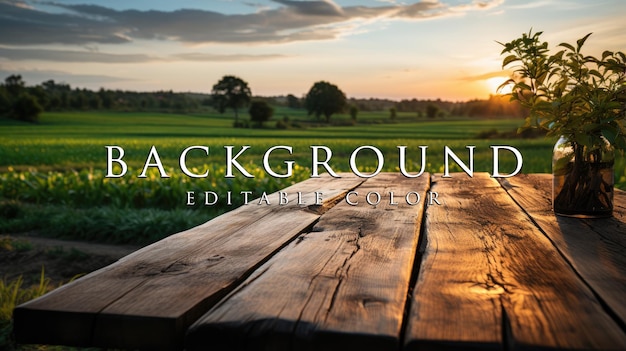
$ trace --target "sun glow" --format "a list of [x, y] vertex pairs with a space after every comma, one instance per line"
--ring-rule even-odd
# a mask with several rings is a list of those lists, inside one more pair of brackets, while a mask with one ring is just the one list
[[502, 89], [498, 90], [498, 89], [502, 83], [503, 83], [510, 78], [507, 77], [500, 76], [496, 77], [492, 77], [485, 80], [485, 84], [486, 84], [489, 90], [490, 94], [507, 94], [511, 92], [511, 87], [509, 86], [503, 87]]

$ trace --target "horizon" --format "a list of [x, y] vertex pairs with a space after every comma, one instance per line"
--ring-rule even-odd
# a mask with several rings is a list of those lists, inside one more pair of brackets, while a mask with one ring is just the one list
[[626, 1], [586, 1], [430, 0], [404, 2], [393, 0], [321, 0], [317, 1], [259, 0], [253, 3], [241, 0], [222, 0], [207, 2], [187, 0], [177, 2], [155, 1], [148, 4], [128, 1], [61, 0], [55, 1], [0, 1], [0, 27], [5, 34], [0, 39], [0, 75], [21, 74], [28, 85], [37, 85], [49, 79], [92, 90], [106, 89], [145, 92], [168, 91], [209, 94], [213, 85], [224, 75], [235, 75], [248, 82], [254, 96], [303, 96], [316, 81], [325, 80], [337, 85], [349, 98], [364, 99], [465, 101], [488, 98], [510, 73], [501, 70], [501, 42], [507, 42], [531, 30], [544, 32], [542, 39], [549, 42], [552, 49], [560, 42], [573, 42], [590, 32], [594, 33], [586, 43], [584, 52], [596, 56], [604, 50], [626, 51], [626, 35], [622, 23], [626, 10]]

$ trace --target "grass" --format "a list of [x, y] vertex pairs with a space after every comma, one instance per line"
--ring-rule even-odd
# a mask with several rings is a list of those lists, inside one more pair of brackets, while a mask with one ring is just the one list
[[[218, 212], [184, 210], [186, 209], [163, 210], [151, 208], [127, 209], [112, 207], [81, 208], [53, 205], [36, 205], [23, 202], [20, 216], [0, 221], [0, 233], [12, 233], [37, 232], [39, 236], [117, 244], [132, 244], [143, 245], [156, 241], [169, 235], [201, 224], [220, 213]], [[28, 249], [28, 244], [19, 246], [20, 251]]]
[[0, 250], [11, 251], [22, 252], [29, 251], [33, 249], [33, 245], [29, 241], [20, 239], [14, 239], [8, 236], [0, 237]]
[[[266, 123], [267, 128], [258, 129], [252, 128], [232, 128], [232, 116], [228, 114], [183, 115], [134, 112], [130, 113], [112, 112], [65, 112], [61, 113], [44, 113], [37, 125], [0, 118], [0, 125], [15, 139], [32, 138], [34, 126], [37, 131], [37, 139], [58, 138], [84, 139], [95, 138], [115, 139], [119, 137], [142, 138], [166, 137], [170, 138], [189, 137], [205, 138], [209, 137], [298, 138], [309, 136], [332, 138], [342, 138], [347, 133], [358, 135], [362, 138], [373, 136], [377, 138], [391, 138], [415, 137], [415, 130], [421, 130], [420, 137], [436, 136], [444, 134], [448, 137], [451, 130], [460, 137], [470, 137], [482, 130], [493, 127], [513, 129], [521, 124], [520, 120], [511, 119], [475, 120], [464, 118], [456, 119], [452, 129], [447, 128], [441, 129], [442, 124], [448, 125], [449, 120], [432, 120], [428, 119], [410, 120], [399, 120], [395, 123], [381, 124], [359, 124], [349, 127], [319, 124], [319, 127], [313, 128], [278, 130], [273, 128], [275, 121]], [[375, 120], [384, 121], [384, 116], [379, 113], [369, 113]], [[340, 115], [332, 119], [338, 121], [347, 119]]]
[[[332, 116], [338, 125], [314, 125], [302, 110], [278, 108], [275, 120], [288, 116], [289, 120], [308, 127], [283, 130], [272, 128], [273, 122], [263, 129], [232, 128], [232, 114], [201, 114], [193, 115], [97, 112], [45, 113], [37, 125], [0, 119], [0, 233], [38, 231], [49, 236], [118, 243], [147, 243], [196, 225], [233, 208], [221, 202], [214, 206], [185, 206], [186, 191], [215, 191], [223, 199], [226, 192], [253, 191], [256, 197], [264, 191], [271, 192], [308, 178], [311, 173], [311, 145], [326, 145], [334, 152], [329, 164], [336, 172], [349, 171], [349, 157], [360, 145], [371, 145], [381, 150], [385, 157], [383, 171], [398, 172], [398, 145], [407, 145], [408, 171], [416, 173], [425, 162], [427, 172], [443, 172], [443, 148], [448, 145], [463, 160], [468, 161], [467, 145], [475, 145], [475, 172], [492, 172], [491, 145], [510, 145], [516, 147], [524, 157], [522, 173], [547, 173], [551, 171], [551, 151], [554, 139], [483, 139], [478, 136], [494, 130], [504, 132], [515, 130], [523, 121], [516, 119], [475, 120], [449, 117], [445, 120], [418, 119], [415, 114], [399, 113], [396, 121], [390, 122], [387, 111], [359, 113], [357, 125], [344, 126], [351, 118], [346, 115]], [[115, 145], [124, 148], [128, 172], [122, 178], [106, 178], [107, 158], [106, 145]], [[255, 178], [246, 178], [235, 170], [235, 178], [225, 178], [226, 158], [224, 145], [233, 145], [236, 152], [245, 145], [251, 146], [238, 160]], [[272, 170], [284, 172], [286, 160], [294, 160], [297, 165], [291, 177], [282, 179], [269, 176], [263, 167], [263, 155], [271, 146], [290, 145], [294, 152], [275, 151], [269, 159]], [[146, 178], [138, 178], [152, 146], [156, 147], [169, 178], [162, 178], [153, 166]], [[185, 163], [196, 173], [210, 172], [207, 177], [196, 179], [185, 176], [179, 166], [180, 153], [187, 147], [193, 145], [208, 146], [209, 154], [196, 150], [189, 153]], [[364, 151], [356, 160], [361, 171], [374, 170], [377, 164], [372, 152]], [[626, 165], [621, 157], [615, 167], [619, 187], [626, 187]], [[513, 170], [515, 160], [504, 152], [500, 170], [505, 173]], [[418, 150], [421, 145], [428, 146], [426, 159], [422, 160]], [[451, 171], [462, 171], [454, 162]]]
[[411, 146], [454, 141], [458, 145], [475, 138], [481, 131], [493, 129], [504, 130], [514, 130], [521, 124], [520, 120], [513, 119], [499, 120], [478, 120], [434, 121], [423, 119], [418, 122], [409, 123], [356, 125], [351, 127], [329, 126], [314, 128], [289, 130], [232, 128], [232, 120], [222, 115], [211, 115], [193, 116], [168, 114], [126, 113], [72, 113], [43, 114], [40, 125], [21, 124], [17, 125], [7, 120], [0, 120], [2, 146], [0, 150], [0, 170], [11, 166], [15, 169], [27, 169], [32, 166], [40, 169], [103, 168], [105, 159], [105, 145], [118, 145], [123, 147], [131, 164], [139, 167], [147, 156], [151, 146], [156, 145], [164, 163], [174, 166], [178, 165], [178, 157], [184, 148], [191, 145], [208, 145], [211, 151], [209, 155], [193, 155], [190, 162], [198, 164], [224, 161], [224, 145], [251, 145], [252, 149], [248, 153], [257, 159], [268, 147], [279, 144], [294, 146], [296, 159], [308, 159], [309, 145], [329, 145], [341, 155], [359, 145], [371, 145], [375, 143], [383, 148], [394, 149], [400, 143]]
[[[32, 345], [16, 345], [13, 335], [13, 312], [16, 306], [43, 295], [57, 287], [56, 284], [52, 284], [50, 278], [46, 277], [44, 268], [42, 266], [38, 281], [28, 286], [22, 276], [10, 280], [0, 277], [0, 350], [13, 351], [42, 350], [63, 350], [67, 351], [72, 350], [82, 350], [78, 348], [60, 346]], [[54, 259], [60, 259], [69, 262], [79, 262], [89, 258], [89, 255], [74, 248], [67, 250], [60, 247], [55, 247], [46, 250], [45, 255]], [[32, 250], [34, 246], [28, 241], [4, 236], [0, 238], [0, 251], [9, 252], [19, 252]], [[79, 277], [78, 275], [69, 280], [71, 281]], [[81, 349], [86, 351], [96, 349]]]
[[23, 287], [23, 280], [21, 276], [16, 279], [11, 281], [6, 281], [0, 278], [0, 349], [7, 350], [15, 349], [15, 345], [11, 335], [13, 326], [12, 319], [13, 309], [20, 304], [40, 296], [52, 289], [50, 285], [49, 279], [45, 278], [44, 271], [42, 268], [39, 284], [29, 287]]
[[[61, 351], [80, 350], [97, 350], [92, 348], [87, 349], [62, 346], [32, 345], [17, 345], [12, 335], [13, 329], [13, 311], [16, 306], [43, 295], [56, 287], [50, 284], [50, 279], [46, 278], [44, 269], [42, 268], [38, 284], [30, 286], [25, 286], [22, 276], [10, 281], [0, 278], [0, 350], [13, 351], [42, 350], [57, 350]], [[71, 255], [85, 255], [77, 250], [68, 252], [62, 252], [63, 257], [67, 259], [72, 259]]]

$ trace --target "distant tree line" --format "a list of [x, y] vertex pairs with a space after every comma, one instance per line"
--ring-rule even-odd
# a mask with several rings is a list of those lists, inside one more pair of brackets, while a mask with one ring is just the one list
[[510, 117], [524, 117], [524, 111], [519, 104], [510, 102], [508, 97], [493, 95], [485, 100], [477, 99], [464, 102], [456, 102], [437, 100], [422, 100], [414, 99], [397, 101], [377, 98], [363, 99], [347, 98], [345, 93], [337, 86], [328, 82], [320, 81], [313, 84], [308, 93], [301, 97], [291, 94], [284, 96], [265, 97], [253, 96], [247, 82], [235, 76], [225, 76], [213, 86], [211, 94], [193, 93], [176, 93], [172, 91], [138, 92], [106, 89], [102, 88], [96, 91], [82, 88], [73, 88], [68, 84], [49, 80], [34, 86], [27, 86], [20, 75], [13, 74], [6, 78], [0, 86], [0, 115], [24, 121], [36, 122], [40, 113], [44, 111], [73, 111], [96, 110], [131, 111], [152, 111], [186, 113], [211, 108], [223, 113], [228, 109], [233, 110], [235, 117], [235, 126], [244, 126], [239, 120], [239, 111], [248, 111], [252, 121], [261, 125], [273, 116], [273, 106], [281, 106], [297, 109], [306, 109], [309, 114], [319, 120], [323, 117], [327, 124], [334, 113], [348, 113], [354, 123], [360, 111], [389, 111], [390, 119], [394, 120], [399, 112], [414, 112], [417, 117], [436, 118], [449, 115], [487, 118]]
[[0, 114], [16, 119], [31, 122], [36, 122], [40, 113], [44, 111], [71, 111], [100, 110], [138, 111], [188, 112], [198, 110], [201, 106], [210, 104], [207, 94], [175, 93], [171, 91], [141, 92], [101, 89], [97, 91], [82, 88], [73, 88], [68, 84], [49, 80], [34, 86], [26, 86], [20, 75], [11, 75], [5, 79], [3, 84], [0, 84]]
[[355, 106], [361, 111], [378, 111], [389, 110], [394, 107], [397, 112], [411, 112], [415, 113], [420, 117], [435, 118], [450, 115], [457, 116], [497, 118], [500, 117], [521, 117], [525, 116], [524, 109], [517, 103], [509, 101], [509, 96], [492, 95], [487, 99], [476, 99], [464, 102], [457, 102], [427, 99], [423, 100], [414, 99], [397, 101], [373, 98], [367, 99], [350, 99], [348, 103]]
[[[525, 112], [519, 103], [509, 101], [509, 97], [497, 95], [492, 95], [487, 99], [475, 99], [463, 102], [446, 101], [439, 99], [434, 100], [430, 99], [406, 99], [399, 101], [377, 98], [361, 99], [351, 98], [347, 99], [346, 104], [347, 109], [343, 112], [349, 113], [354, 120], [358, 111], [390, 111], [390, 119], [393, 114], [392, 109], [397, 112], [410, 113], [416, 113], [417, 117], [436, 118], [448, 115], [487, 118], [512, 117], [525, 117]], [[291, 94], [285, 96], [266, 98], [271, 103], [292, 108], [303, 108], [307, 96], [299, 98]]]

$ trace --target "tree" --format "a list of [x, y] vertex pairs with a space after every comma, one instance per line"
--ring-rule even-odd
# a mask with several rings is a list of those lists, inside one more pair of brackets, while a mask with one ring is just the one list
[[225, 76], [212, 87], [212, 98], [214, 106], [220, 113], [224, 113], [225, 109], [231, 108], [234, 110], [235, 118], [235, 126], [239, 126], [238, 117], [238, 109], [247, 106], [250, 101], [252, 95], [248, 83], [237, 77], [233, 76]]
[[255, 101], [250, 104], [249, 112], [251, 120], [256, 122], [262, 126], [264, 122], [268, 121], [273, 115], [273, 109], [267, 102], [263, 101]]
[[75, 89], [71, 99], [71, 107], [78, 110], [86, 110], [88, 105], [87, 97], [85, 95], [81, 90], [77, 89]]
[[0, 114], [6, 113], [12, 110], [12, 102], [9, 95], [4, 86], [0, 86]]
[[391, 120], [395, 120], [397, 116], [397, 109], [395, 107], [391, 107], [389, 110], [390, 114], [390, 118]]
[[113, 94], [110, 90], [106, 90], [102, 88], [98, 91], [98, 96], [99, 96], [102, 102], [102, 106], [106, 109], [110, 109], [113, 107], [114, 103], [114, 98]]
[[438, 115], [439, 111], [439, 109], [436, 105], [432, 104], [430, 104], [426, 106], [426, 114], [428, 118], [434, 118]]
[[287, 107], [295, 109], [300, 108], [300, 101], [296, 96], [292, 94], [288, 94], [286, 100], [287, 98]]
[[5, 79], [5, 87], [8, 93], [14, 98], [18, 98], [24, 90], [25, 86], [25, 84], [23, 80], [21, 75], [11, 75], [6, 78]]
[[18, 97], [13, 106], [13, 114], [16, 119], [25, 121], [30, 122], [37, 122], [40, 113], [43, 112], [43, 109], [34, 96], [24, 93]]
[[88, 99], [88, 104], [90, 109], [95, 109], [93, 110], [101, 109], [102, 107], [102, 100], [98, 94], [92, 93], [90, 97]]
[[38, 85], [39, 86], [30, 87], [27, 89], [29, 94], [35, 97], [37, 101], [44, 109], [44, 110], [48, 110], [49, 109], [50, 101], [50, 96], [45, 90], [42, 86]]
[[314, 84], [307, 94], [305, 100], [305, 104], [309, 115], [314, 114], [318, 119], [321, 115], [325, 116], [327, 122], [329, 122], [330, 118], [334, 113], [342, 111], [346, 105], [346, 96], [336, 85], [323, 81], [319, 81]]
[[351, 105], [349, 111], [351, 118], [354, 121], [356, 121], [359, 110], [357, 106], [355, 105]]

